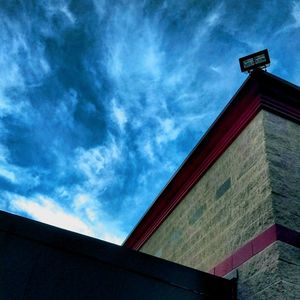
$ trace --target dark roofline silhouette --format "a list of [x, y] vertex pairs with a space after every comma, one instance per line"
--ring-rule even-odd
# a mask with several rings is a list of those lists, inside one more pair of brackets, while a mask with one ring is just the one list
[[0, 299], [46, 299], [86, 299], [131, 299], [154, 299], [231, 299], [235, 293], [235, 283], [231, 281], [145, 254], [93, 238], [8, 213], [0, 211]]

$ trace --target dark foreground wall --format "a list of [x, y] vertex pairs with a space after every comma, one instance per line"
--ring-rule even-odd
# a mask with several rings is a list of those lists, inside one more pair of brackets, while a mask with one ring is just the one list
[[234, 299], [235, 284], [231, 281], [185, 267], [141, 253], [95, 239], [27, 219], [0, 211], [0, 299], [18, 300], [35, 299], [41, 300], [56, 299], [82, 299], [86, 300], [93, 299], [140, 299], [144, 300], [153, 299], [173, 300], [198, 299]]

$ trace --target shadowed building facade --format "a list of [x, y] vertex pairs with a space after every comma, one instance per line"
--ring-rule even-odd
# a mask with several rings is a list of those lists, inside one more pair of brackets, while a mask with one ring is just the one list
[[218, 118], [198, 144], [141, 220], [125, 242], [125, 246], [137, 250], [222, 277], [237, 277], [238, 299], [300, 299], [300, 125], [300, 88], [261, 70], [255, 70], [247, 79]]
[[235, 282], [189, 268], [151, 256], [82, 235], [0, 211], [0, 300], [94, 300], [98, 299], [111, 300], [155, 300], [159, 299], [170, 300], [225, 299], [230, 300], [235, 299]]

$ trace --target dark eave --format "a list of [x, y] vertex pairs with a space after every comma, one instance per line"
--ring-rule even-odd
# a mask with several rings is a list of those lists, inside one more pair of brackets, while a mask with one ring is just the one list
[[219, 116], [199, 142], [163, 190], [152, 205], [129, 235], [124, 243], [126, 247], [137, 250], [141, 248], [144, 244], [159, 227], [192, 188], [238, 136], [241, 132], [258, 113], [260, 110], [265, 110], [300, 124], [300, 91], [299, 87], [262, 70], [256, 70], [245, 81]]

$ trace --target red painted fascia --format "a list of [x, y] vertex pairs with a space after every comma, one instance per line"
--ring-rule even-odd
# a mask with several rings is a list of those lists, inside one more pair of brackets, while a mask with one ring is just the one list
[[291, 120], [300, 124], [300, 89], [296, 86], [264, 71], [258, 71], [252, 73], [246, 80], [217, 119], [212, 125], [161, 193], [133, 230], [124, 243], [124, 246], [132, 249], [139, 250], [192, 188], [224, 152], [256, 115], [263, 109]]
[[251, 240], [241, 247], [228, 257], [209, 271], [209, 273], [222, 277], [229, 273], [252, 258], [254, 256], [265, 249], [276, 241], [280, 241], [286, 243], [295, 247], [300, 248], [300, 233], [294, 230], [288, 228], [279, 224], [275, 224], [270, 227]]

